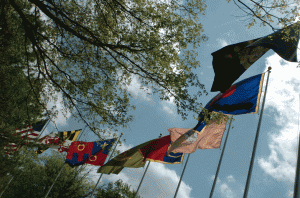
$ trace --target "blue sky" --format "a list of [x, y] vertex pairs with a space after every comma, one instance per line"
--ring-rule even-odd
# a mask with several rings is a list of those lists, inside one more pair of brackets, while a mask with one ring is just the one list
[[[236, 82], [266, 71], [268, 66], [272, 66], [260, 132], [256, 155], [248, 197], [265, 198], [284, 197], [292, 197], [293, 190], [298, 139], [297, 140], [300, 84], [300, 68], [296, 68], [298, 63], [289, 63], [270, 50], [244, 73]], [[219, 92], [210, 92], [214, 77], [211, 53], [227, 45], [257, 38], [272, 33], [272, 28], [255, 26], [249, 29], [246, 25], [248, 21], [244, 18], [236, 17], [244, 14], [232, 2], [212, 0], [207, 2], [206, 16], [200, 16], [200, 20], [209, 39], [197, 49], [201, 67], [193, 71], [197, 73], [200, 80], [204, 85], [209, 94], [200, 96], [200, 100], [204, 105]], [[171, 101], [162, 102], [157, 95], [146, 95], [144, 90], [139, 89], [139, 80], [135, 77], [128, 89], [134, 97], [131, 102], [138, 107], [132, 113], [135, 117], [134, 121], [130, 123], [128, 129], [120, 129], [118, 133], [123, 133], [127, 143], [117, 148], [123, 151], [152, 139], [157, 138], [159, 134], [168, 135], [168, 128], [193, 128], [197, 122], [193, 117], [194, 113], [190, 113], [189, 118], [184, 121], [176, 113], [175, 104]], [[237, 115], [233, 124], [234, 128], [230, 130], [228, 140], [219, 174], [219, 179], [215, 189], [214, 197], [225, 198], [242, 197], [245, 186], [259, 115], [255, 114]], [[212, 149], [208, 150], [199, 150], [191, 154], [177, 198], [208, 197], [212, 186], [213, 180], [221, 153], [221, 149]], [[173, 197], [186, 159], [186, 156], [183, 164], [169, 165], [152, 162], [151, 163], [139, 193], [143, 197], [148, 198], [152, 197], [163, 198]], [[100, 184], [121, 179], [132, 186], [136, 190], [145, 168], [132, 169], [126, 168], [118, 175], [105, 175]], [[59, 103], [57, 108], [59, 112], [58, 116], [55, 120], [59, 131], [83, 129], [85, 125], [72, 118], [70, 113], [66, 113], [67, 119], [62, 116], [62, 107]], [[98, 138], [87, 128], [80, 140], [85, 141], [94, 141]], [[91, 181], [96, 182], [100, 174], [96, 173], [98, 167], [89, 166], [92, 170], [89, 175]], [[56, 130], [52, 122], [45, 131], [45, 135]], [[221, 147], [223, 146], [228, 127], [227, 125]], [[58, 102], [62, 99], [58, 93]]]

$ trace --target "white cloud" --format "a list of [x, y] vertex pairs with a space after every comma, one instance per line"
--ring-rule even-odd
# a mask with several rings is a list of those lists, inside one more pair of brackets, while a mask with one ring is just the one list
[[231, 175], [230, 174], [227, 178], [228, 182], [235, 182], [235, 180], [233, 176]]
[[229, 42], [227, 42], [223, 39], [217, 39], [218, 43], [220, 44], [222, 48], [230, 44], [227, 43]]
[[226, 183], [222, 183], [219, 188], [223, 196], [227, 198], [231, 198], [236, 197], [233, 192]]
[[51, 110], [51, 112], [56, 114], [56, 116], [51, 119], [56, 124], [66, 125], [67, 124], [66, 122], [69, 118], [71, 116], [71, 112], [67, 109], [63, 103], [62, 93], [60, 92], [56, 92], [51, 85], [47, 84], [43, 91], [46, 95], [46, 96], [42, 97], [47, 100], [48, 100], [46, 108], [48, 109], [46, 110]]
[[265, 173], [278, 180], [283, 180], [289, 183], [293, 182], [295, 174], [296, 156], [298, 140], [298, 118], [299, 108], [300, 80], [298, 80], [300, 75], [300, 68], [296, 68], [298, 63], [292, 63], [285, 61], [276, 54], [275, 54], [267, 58], [267, 67], [272, 66], [269, 82], [266, 99], [265, 109], [269, 107], [275, 108], [277, 112], [274, 112], [274, 114], [276, 125], [280, 126], [279, 129], [270, 126], [268, 146], [270, 150], [269, 156], [259, 158], [258, 161], [259, 165], [265, 172]]
[[[232, 188], [229, 187], [229, 184], [225, 183], [227, 182], [222, 182], [218, 177], [216, 186], [215, 189], [216, 192], [217, 188], [220, 193], [221, 193], [222, 197], [229, 198], [237, 197], [236, 193], [233, 192]], [[228, 183], [229, 182], [233, 182], [234, 184], [235, 180], [234, 177], [231, 175], [227, 176]], [[214, 174], [210, 179], [213, 181], [215, 177]], [[215, 193], [214, 191], [214, 194], [216, 197]], [[236, 185], [235, 183], [234, 185]]]
[[131, 82], [129, 86], [127, 86], [127, 90], [137, 98], [140, 100], [147, 101], [149, 101], [148, 102], [152, 100], [151, 96], [152, 94], [152, 89], [148, 88], [148, 90], [146, 89], [141, 89], [141, 83], [139, 81], [137, 76], [133, 74]]

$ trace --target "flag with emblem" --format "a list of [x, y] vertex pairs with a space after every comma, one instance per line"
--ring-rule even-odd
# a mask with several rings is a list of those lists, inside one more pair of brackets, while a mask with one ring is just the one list
[[56, 149], [60, 152], [62, 152], [66, 151], [73, 141], [76, 141], [82, 129], [78, 129], [78, 130], [69, 131], [57, 132], [53, 132], [39, 139], [39, 144], [43, 145], [44, 149], [38, 148], [39, 149], [35, 152], [39, 154], [43, 152], [49, 148]]
[[104, 163], [115, 139], [111, 139], [102, 141], [90, 142], [76, 141], [72, 142], [67, 151], [66, 162], [67, 163], [72, 167], [84, 164], [84, 163], [98, 166], [102, 166]]
[[213, 67], [215, 74], [214, 81], [211, 90], [212, 92], [216, 91], [220, 91], [223, 93], [231, 86], [233, 82], [239, 78], [247, 69], [270, 49], [274, 50], [278, 55], [287, 61], [293, 62], [297, 62], [297, 48], [299, 40], [299, 27], [300, 23], [298, 22], [286, 27], [288, 28], [281, 29], [270, 35], [260, 38], [227, 46], [217, 51], [212, 53], [213, 59]]
[[24, 127], [20, 129], [17, 128], [14, 135], [18, 135], [17, 134], [21, 136], [22, 140], [26, 140], [25, 142], [17, 145], [16, 143], [10, 143], [5, 145], [4, 149], [6, 154], [11, 154], [11, 152], [19, 150], [23, 145], [29, 144], [37, 140], [37, 139], [41, 134], [41, 132], [48, 120], [47, 118], [46, 120], [42, 120], [38, 122], [34, 125], [32, 126]]
[[128, 150], [117, 156], [98, 169], [97, 173], [112, 174], [110, 173], [117, 174], [125, 167], [131, 168], [135, 168], [144, 167], [146, 160], [156, 162], [168, 164], [177, 164], [182, 162], [184, 155], [183, 153], [178, 153], [170, 152], [168, 155], [167, 152], [171, 142], [170, 135], [157, 139], [151, 140], [135, 147]]
[[220, 148], [221, 143], [222, 139], [226, 126], [226, 121], [221, 121], [221, 123], [216, 123], [216, 121], [211, 121], [210, 125], [206, 125], [206, 123], [204, 120], [199, 128], [198, 131], [192, 129], [192, 128], [188, 129], [178, 128], [172, 128], [168, 129], [171, 139], [171, 145], [168, 150], [168, 152], [172, 152], [191, 153], [195, 152], [198, 149], [211, 149]]

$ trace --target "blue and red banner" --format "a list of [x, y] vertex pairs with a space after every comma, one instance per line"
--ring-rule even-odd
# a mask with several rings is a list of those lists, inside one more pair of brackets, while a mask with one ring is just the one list
[[[215, 112], [221, 112], [228, 115], [236, 115], [254, 113], [258, 113], [259, 104], [260, 100], [264, 77], [264, 73], [263, 73], [243, 80], [233, 85], [226, 91], [217, 95], [206, 104], [205, 108], [210, 112], [214, 111]], [[203, 122], [204, 118], [204, 114], [201, 112], [199, 115], [199, 121], [194, 130], [201, 131], [204, 126], [206, 125], [205, 121]]]
[[234, 115], [253, 113], [258, 113], [259, 102], [261, 94], [264, 76], [264, 73], [263, 73], [243, 80], [231, 86], [225, 93], [221, 93], [215, 96], [212, 100], [208, 102], [205, 108], [209, 110], [209, 111], [222, 112], [225, 114]]
[[69, 147], [66, 159], [66, 163], [67, 163], [72, 167], [84, 164], [85, 163], [94, 165], [101, 166], [103, 165], [106, 159], [109, 152], [109, 150], [112, 146], [112, 144], [115, 140], [114, 138], [113, 139], [101, 141], [92, 142], [74, 141]]

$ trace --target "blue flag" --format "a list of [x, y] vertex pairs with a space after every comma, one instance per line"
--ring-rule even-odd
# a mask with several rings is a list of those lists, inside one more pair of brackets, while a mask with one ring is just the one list
[[[263, 73], [243, 80], [233, 85], [225, 92], [217, 95], [206, 104], [205, 108], [210, 112], [214, 111], [215, 112], [221, 112], [228, 115], [236, 115], [254, 113], [258, 113], [259, 104], [264, 76], [264, 73]], [[199, 121], [197, 125], [194, 129], [199, 131], [207, 124], [203, 121], [204, 119], [204, 115], [202, 111], [199, 115]], [[198, 128], [199, 130], [195, 129]]]

